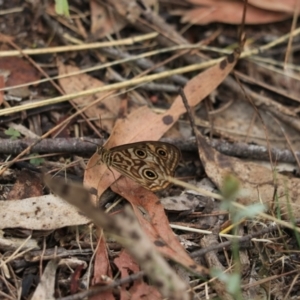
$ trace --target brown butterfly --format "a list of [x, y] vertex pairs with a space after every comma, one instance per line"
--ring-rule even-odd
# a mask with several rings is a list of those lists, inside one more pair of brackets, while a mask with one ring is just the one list
[[152, 191], [158, 191], [167, 187], [170, 183], [166, 178], [166, 176], [174, 177], [175, 168], [176, 168], [181, 157], [181, 151], [175, 146], [169, 143], [154, 141], [145, 141], [141, 142], [132, 143], [114, 147], [110, 149], [107, 149], [99, 146], [97, 152], [100, 157], [100, 161], [106, 164], [108, 168], [112, 167], [113, 168], [123, 175], [130, 178], [144, 187]]

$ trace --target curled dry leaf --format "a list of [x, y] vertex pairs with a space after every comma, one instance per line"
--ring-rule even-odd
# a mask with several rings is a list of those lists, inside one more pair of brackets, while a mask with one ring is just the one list
[[233, 175], [241, 181], [242, 191], [237, 200], [244, 205], [250, 205], [254, 203], [260, 202], [266, 205], [269, 210], [280, 208], [282, 218], [292, 220], [300, 217], [300, 179], [296, 178], [289, 178], [281, 174], [277, 174], [276, 170], [273, 171], [268, 168], [255, 163], [248, 162], [244, 162], [236, 158], [226, 156], [213, 149], [206, 141], [204, 137], [199, 133], [197, 133], [197, 138], [201, 144], [201, 148], [199, 148], [199, 154], [207, 175], [218, 187], [222, 186], [224, 178], [229, 174]]
[[[113, 280], [113, 273], [111, 267], [111, 263], [109, 259], [108, 253], [108, 249], [105, 238], [104, 233], [102, 229], [98, 229], [98, 237], [99, 235], [98, 244], [96, 250], [95, 258], [93, 267], [94, 273], [91, 282], [91, 286], [100, 285], [105, 285], [109, 283], [109, 280]], [[113, 293], [109, 290], [101, 293], [101, 298], [109, 300], [115, 300]], [[98, 300], [99, 296], [95, 295], [95, 296], [89, 298], [92, 300]]]
[[[173, 14], [182, 16], [181, 22], [187, 22], [195, 24], [208, 24], [214, 22], [219, 22], [231, 24], [240, 24], [242, 19], [244, 4], [242, 1], [221, 0], [188, 0], [195, 6], [191, 9], [183, 10], [174, 10]], [[248, 4], [247, 9], [245, 24], [264, 24], [281, 21], [290, 18], [291, 14], [287, 13], [285, 9], [283, 12], [263, 10], [258, 7], [253, 6]]]
[[53, 295], [54, 295], [55, 287], [56, 276], [55, 276], [58, 265], [59, 259], [54, 259], [50, 261], [49, 261], [45, 269], [38, 285], [31, 299], [34, 300], [46, 299], [53, 300], [55, 299]]
[[192, 272], [196, 272], [202, 274], [207, 274], [208, 270], [204, 267], [196, 264], [189, 256], [186, 251], [182, 246], [170, 227], [169, 222], [165, 214], [164, 208], [156, 195], [135, 183], [131, 184], [128, 183], [129, 179], [125, 178], [120, 178], [112, 187], [113, 191], [121, 195], [130, 202], [134, 210], [135, 215], [144, 231], [160, 252], [166, 257], [184, 266]]

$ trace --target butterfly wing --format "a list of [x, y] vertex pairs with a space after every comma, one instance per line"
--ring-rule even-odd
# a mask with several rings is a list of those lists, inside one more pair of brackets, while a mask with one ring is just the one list
[[166, 188], [170, 183], [166, 180], [166, 176], [174, 176], [175, 169], [177, 166], [181, 156], [180, 150], [172, 144], [154, 141], [147, 141], [145, 142], [138, 142], [115, 147], [109, 150], [110, 154], [110, 160], [108, 165], [111, 166], [119, 172], [137, 182], [149, 190], [156, 191]]

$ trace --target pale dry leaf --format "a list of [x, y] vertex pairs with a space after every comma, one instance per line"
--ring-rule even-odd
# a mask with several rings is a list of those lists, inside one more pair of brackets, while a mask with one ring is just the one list
[[137, 21], [141, 14], [141, 9], [137, 3], [135, 2], [137, 1], [127, 0], [122, 0], [120, 1], [113, 1], [111, 2], [113, 6], [120, 15], [120, 16], [125, 17], [126, 17], [126, 19], [133, 23]]
[[[142, 8], [141, 4], [134, 0], [130, 0], [112, 1], [111, 0], [109, 1], [119, 14], [128, 20], [132, 23], [135, 23], [141, 15], [143, 11], [142, 12]], [[149, 7], [157, 5], [157, 0], [143, 0], [142, 4], [143, 4], [144, 7]]]
[[56, 276], [55, 276], [58, 265], [59, 259], [54, 259], [50, 261], [49, 261], [45, 269], [38, 285], [31, 299], [34, 300], [46, 299], [49, 300], [56, 299], [54, 298], [55, 286]]
[[252, 5], [262, 9], [273, 11], [284, 12], [288, 13], [293, 14], [296, 8], [297, 2], [299, 0], [284, 0], [286, 1], [278, 0], [248, 0], [248, 3], [252, 4]]
[[86, 217], [82, 215], [72, 206], [58, 197], [53, 195], [46, 195], [44, 196], [29, 198], [21, 200], [0, 201], [0, 229], [9, 228], [17, 228], [17, 227], [35, 230], [52, 230], [63, 227], [86, 224], [90, 221]]

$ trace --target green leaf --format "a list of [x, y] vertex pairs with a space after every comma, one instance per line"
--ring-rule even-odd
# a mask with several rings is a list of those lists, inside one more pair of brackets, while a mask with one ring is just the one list
[[216, 269], [211, 269], [210, 272], [213, 277], [218, 277], [219, 280], [223, 282], [224, 282], [227, 292], [234, 296], [234, 299], [242, 299], [240, 295], [241, 295], [241, 289], [240, 291], [241, 283], [241, 276], [239, 273], [235, 272], [230, 274], [228, 273], [224, 273], [223, 271]]
[[240, 210], [237, 212], [235, 218], [237, 219], [234, 221], [242, 220], [240, 219], [247, 218], [252, 219], [260, 213], [264, 212], [266, 209], [266, 207], [261, 203], [255, 203], [246, 207], [248, 208], [244, 210]]
[[20, 137], [21, 136], [20, 132], [11, 127], [9, 127], [4, 133], [9, 136], [10, 136], [11, 139], [16, 139]]
[[241, 283], [241, 275], [236, 273], [232, 273], [234, 274], [230, 274], [230, 280], [227, 281], [226, 286], [227, 291], [233, 295], [237, 295], [238, 292], [239, 294]]
[[30, 163], [36, 166], [37, 166], [41, 165], [44, 161], [44, 159], [39, 157], [38, 158], [39, 154], [35, 153], [29, 156], [31, 157], [30, 162]]
[[239, 180], [233, 175], [229, 174], [225, 176], [221, 189], [221, 193], [223, 196], [225, 200], [230, 201], [235, 199], [240, 189], [240, 184]]
[[60, 15], [64, 15], [66, 17], [70, 17], [69, 11], [69, 7], [68, 2], [67, 0], [55, 0], [55, 9], [57, 14]]

